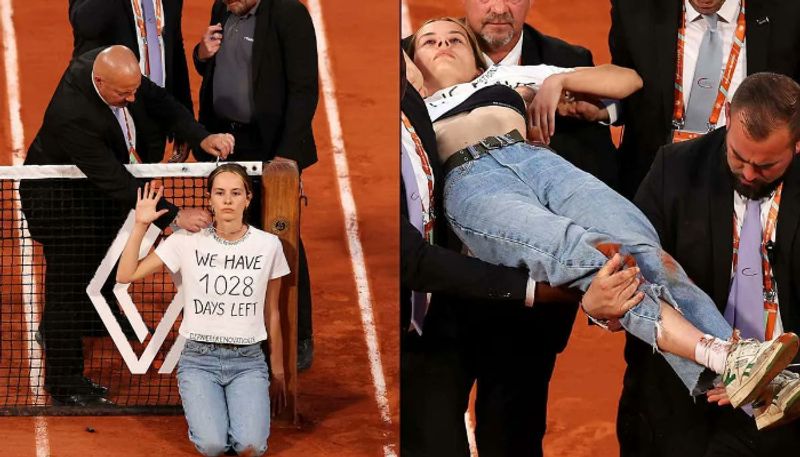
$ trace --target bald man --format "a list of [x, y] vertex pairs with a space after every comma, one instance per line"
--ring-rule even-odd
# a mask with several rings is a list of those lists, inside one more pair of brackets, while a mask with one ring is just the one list
[[[64, 182], [28, 180], [20, 184], [23, 209], [32, 237], [42, 244], [46, 261], [45, 300], [40, 331], [45, 352], [45, 387], [56, 404], [84, 406], [110, 403], [104, 397], [109, 390], [85, 377], [81, 337], [104, 335], [105, 331], [86, 294], [86, 289], [129, 210], [135, 206], [138, 182], [123, 165], [137, 162], [151, 153], [136, 128], [137, 122], [147, 118], [175, 131], [193, 147], [224, 158], [233, 152], [234, 140], [229, 134], [210, 134], [194, 120], [192, 113], [160, 87], [141, 75], [137, 59], [131, 50], [122, 45], [90, 51], [73, 60], [64, 74], [45, 113], [42, 125], [27, 153], [24, 165], [76, 165], [89, 179]], [[158, 206], [169, 211], [155, 222], [162, 230], [173, 222], [180, 228], [195, 232], [210, 222], [210, 216], [205, 210], [193, 208], [180, 209], [162, 198]], [[112, 292], [113, 282], [109, 281], [102, 290], [109, 303], [116, 303]]]

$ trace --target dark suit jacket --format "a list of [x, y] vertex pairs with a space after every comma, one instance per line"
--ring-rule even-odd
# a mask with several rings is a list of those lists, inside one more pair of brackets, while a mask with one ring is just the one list
[[[129, 47], [140, 59], [133, 13], [130, 0], [69, 0], [69, 19], [72, 26], [74, 43], [73, 58], [81, 55], [93, 49], [118, 44]], [[184, 50], [181, 23], [183, 0], [162, 0], [165, 19], [163, 31], [165, 72], [165, 90], [192, 112], [193, 108], [186, 58]], [[174, 134], [155, 124], [144, 122], [136, 127], [152, 132], [151, 147], [155, 156], [146, 160], [148, 162], [158, 162], [162, 160], [165, 136]], [[160, 148], [161, 155], [155, 153]]]
[[[726, 128], [721, 128], [696, 140], [663, 147], [658, 152], [652, 167], [637, 193], [636, 203], [648, 217], [658, 232], [664, 249], [675, 257], [695, 283], [712, 297], [720, 312], [724, 312], [731, 283], [733, 190], [725, 154]], [[648, 455], [645, 451], [660, 447], [662, 454], [684, 457], [701, 455], [710, 437], [726, 424], [727, 432], [746, 436], [750, 433], [764, 439], [756, 447], [783, 443], [791, 427], [755, 434], [754, 422], [748, 418], [743, 423], [753, 429], [735, 431], [742, 412], [707, 404], [704, 398], [698, 398], [696, 404], [687, 394], [686, 389], [659, 354], [654, 354], [650, 346], [629, 336], [625, 353], [628, 364], [619, 414], [618, 431], [623, 455]], [[800, 332], [800, 160], [796, 157], [786, 174], [777, 225], [774, 270], [779, 293], [780, 314], [785, 331]], [[793, 432], [796, 437], [795, 446], [800, 444], [800, 425]]]
[[[311, 125], [318, 101], [317, 55], [315, 33], [309, 13], [303, 4], [296, 0], [261, 0], [257, 12], [252, 53], [254, 61], [252, 62], [255, 106], [254, 121], [260, 132], [266, 155], [257, 159], [266, 160], [279, 156], [295, 160], [300, 168], [304, 168], [316, 162], [317, 156]], [[205, 62], [198, 61], [198, 46], [193, 53], [195, 68], [203, 77], [200, 93], [200, 121], [212, 131], [225, 132], [229, 129], [215, 114], [213, 106], [213, 81], [215, 62], [213, 57]], [[217, 0], [213, 5], [210, 24], [225, 23], [229, 14], [223, 1]], [[211, 160], [211, 156], [201, 153], [196, 155], [199, 160]]]
[[[644, 88], [623, 101], [624, 133], [620, 147], [623, 194], [631, 198], [649, 169], [658, 148], [670, 141], [674, 96], [674, 86], [676, 63], [677, 35], [682, 9], [680, 0], [645, 1], [635, 0], [612, 0], [611, 13], [612, 19], [609, 41], [612, 63], [636, 70], [644, 81]], [[800, 14], [800, 3], [794, 0], [748, 1], [746, 11], [747, 74], [768, 71], [784, 74], [800, 81], [800, 28], [796, 27]]]
[[[42, 124], [27, 153], [24, 165], [51, 165], [74, 164], [105, 194], [114, 199], [125, 203], [131, 208], [135, 207], [137, 182], [123, 165], [128, 163], [128, 149], [121, 129], [115, 116], [96, 91], [91, 78], [92, 66], [102, 47], [80, 56], [72, 61], [63, 76], [46, 110]], [[135, 102], [128, 107], [136, 126], [144, 119], [149, 118], [177, 133], [196, 149], [208, 133], [203, 127], [195, 122], [193, 116], [187, 109], [159, 87], [143, 77]], [[178, 208], [162, 199], [158, 208], [169, 208], [170, 212], [161, 217], [156, 223], [164, 229], [174, 217]], [[152, 156], [141, 131], [137, 128], [137, 152], [143, 157]]]
[[404, 188], [400, 192], [401, 200], [401, 325], [407, 328], [411, 315], [411, 290], [435, 293], [432, 305], [441, 300], [455, 302], [466, 299], [501, 299], [521, 305], [525, 298], [527, 275], [524, 270], [493, 265], [474, 258], [465, 256], [443, 246], [448, 244], [448, 233], [442, 207], [441, 191], [444, 179], [437, 154], [435, 135], [423, 100], [413, 87], [408, 86], [400, 105], [419, 136], [427, 153], [435, 175], [435, 195], [437, 223], [435, 230], [435, 238], [441, 246], [428, 244], [409, 221]]

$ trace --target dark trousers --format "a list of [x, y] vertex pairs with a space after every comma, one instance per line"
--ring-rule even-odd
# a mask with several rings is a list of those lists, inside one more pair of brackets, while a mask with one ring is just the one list
[[[23, 181], [20, 187], [22, 206], [31, 236], [42, 245], [46, 264], [43, 307], [40, 330], [45, 350], [45, 385], [54, 397], [81, 393], [85, 385], [80, 379], [83, 375], [84, 365], [82, 338], [86, 336], [106, 336], [107, 332], [86, 292], [88, 286], [124, 219], [126, 212], [111, 201], [101, 196], [98, 189], [83, 180]], [[112, 292], [116, 272], [114, 268], [100, 290], [112, 311], [118, 318], [119, 310]], [[127, 324], [123, 328], [131, 329]]]
[[515, 307], [495, 308], [492, 313], [475, 322], [484, 327], [483, 336], [473, 341], [481, 345], [475, 349], [477, 357], [476, 437], [476, 441], [481, 457], [530, 456], [542, 456], [542, 442], [546, 429], [547, 400], [549, 383], [554, 369], [557, 352], [549, 345], [537, 341], [543, 336], [536, 333], [532, 310]]
[[468, 404], [470, 391], [475, 378], [473, 361], [468, 352], [465, 342], [468, 336], [465, 332], [466, 324], [464, 309], [456, 303], [433, 301], [425, 321], [423, 336], [402, 330], [401, 337], [400, 432], [400, 454], [404, 457], [469, 457], [469, 450], [464, 419]]
[[472, 351], [476, 356], [477, 397], [475, 406], [476, 420], [476, 443], [481, 457], [530, 456], [543, 456], [542, 442], [546, 429], [548, 391], [557, 356], [565, 347], [575, 318], [576, 308], [575, 303], [543, 303], [531, 308], [505, 303], [494, 303], [489, 306], [471, 308], [471, 333], [477, 336], [470, 341], [475, 345]]
[[566, 344], [576, 310], [576, 304], [547, 304], [548, 308], [527, 309], [518, 304], [499, 302], [467, 303], [461, 299], [446, 303], [432, 303], [425, 324], [423, 337], [411, 333], [404, 335], [401, 358], [401, 452], [403, 456], [469, 456], [464, 419], [472, 384], [477, 381], [477, 394], [475, 407], [477, 448], [481, 457], [522, 457], [542, 455], [542, 441], [546, 428], [548, 386], [553, 372], [556, 356]]

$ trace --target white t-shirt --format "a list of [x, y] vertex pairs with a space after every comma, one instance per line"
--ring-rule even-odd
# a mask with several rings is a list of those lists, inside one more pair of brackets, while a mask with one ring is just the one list
[[286, 275], [290, 272], [279, 237], [250, 226], [244, 236], [237, 241], [231, 242], [217, 237], [212, 227], [195, 233], [179, 230], [160, 243], [155, 252], [171, 272], [181, 274], [184, 299], [183, 320], [179, 330], [181, 335], [190, 340], [230, 344], [248, 345], [267, 339], [267, 332], [265, 327], [264, 306], [268, 281]]
[[574, 71], [573, 69], [544, 65], [523, 66], [515, 65], [493, 65], [473, 81], [452, 86], [442, 89], [425, 99], [426, 105], [432, 122], [436, 121], [443, 115], [469, 98], [472, 94], [481, 89], [488, 86], [499, 84], [514, 88], [525, 86], [536, 88], [548, 77], [555, 74]]

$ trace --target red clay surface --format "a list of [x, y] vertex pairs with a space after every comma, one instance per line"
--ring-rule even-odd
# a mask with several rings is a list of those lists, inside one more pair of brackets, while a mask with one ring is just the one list
[[[310, 203], [303, 209], [302, 234], [309, 258], [314, 302], [315, 359], [313, 367], [299, 377], [299, 407], [306, 424], [300, 429], [273, 428], [269, 456], [383, 456], [384, 446], [396, 443], [398, 422], [398, 229], [398, 170], [396, 165], [397, 131], [397, 63], [396, 44], [399, 33], [399, 9], [394, 2], [374, 2], [366, 9], [349, 2], [322, 1], [321, 9], [326, 28], [331, 67], [358, 218], [388, 394], [392, 424], [382, 423], [377, 406], [347, 244], [332, 155], [326, 108], [321, 97], [314, 125], [320, 161], [304, 173], [304, 187]], [[190, 456], [196, 454], [186, 435], [187, 429], [183, 416], [153, 417], [45, 417], [51, 457], [123, 455], [128, 456]], [[67, 17], [67, 1], [19, 0], [13, 2], [19, 59], [20, 93], [26, 148], [37, 132], [46, 106], [71, 54], [72, 37]], [[23, 417], [0, 418], [5, 456], [36, 456], [35, 419]], [[208, 23], [211, 1], [184, 1], [183, 26], [186, 49], [189, 53]], [[6, 152], [0, 155], [0, 165], [11, 165], [9, 126], [4, 71], [0, 71], [0, 138]], [[200, 80], [189, 66], [195, 103]], [[90, 425], [96, 432], [85, 432]]]
[[[622, 334], [610, 335], [601, 330], [587, 325], [585, 316], [579, 312], [568, 347], [559, 357], [550, 387], [547, 433], [544, 440], [544, 454], [549, 457], [596, 457], [615, 456], [619, 454], [615, 433], [615, 418], [624, 367], [622, 352], [624, 338]], [[588, 48], [592, 51], [596, 64], [610, 62], [607, 38], [610, 21], [610, 7], [608, 2], [593, 0], [575, 0], [568, 2], [557, 0], [532, 0], [533, 5], [527, 21], [542, 32]], [[443, 16], [463, 16], [463, 3], [459, 0], [406, 0], [413, 30], [426, 19]]]

